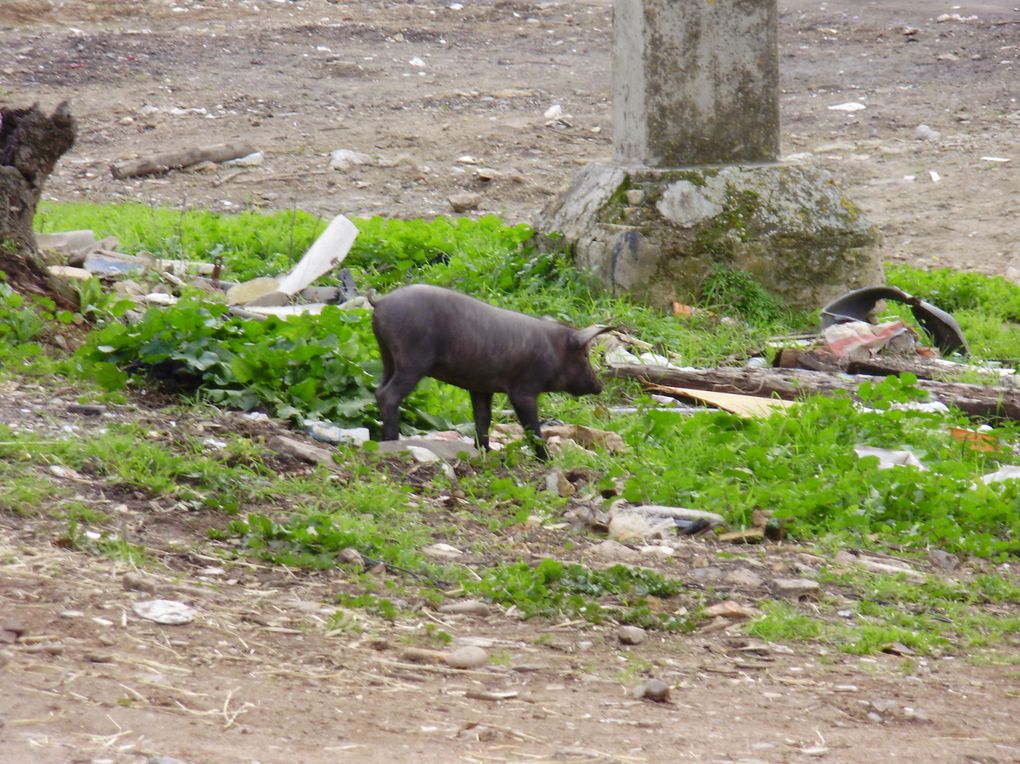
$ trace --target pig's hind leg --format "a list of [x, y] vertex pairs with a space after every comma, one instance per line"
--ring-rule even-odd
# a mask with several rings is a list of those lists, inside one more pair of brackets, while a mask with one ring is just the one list
[[399, 366], [394, 366], [388, 380], [380, 386], [376, 393], [376, 397], [379, 407], [383, 426], [382, 433], [382, 441], [397, 440], [399, 436], [400, 406], [406, 397], [427, 373], [417, 368], [403, 368]]

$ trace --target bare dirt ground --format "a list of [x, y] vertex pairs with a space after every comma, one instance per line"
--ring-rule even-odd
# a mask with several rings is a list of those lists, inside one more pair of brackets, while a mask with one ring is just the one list
[[[152, 754], [189, 762], [524, 761], [1008, 762], [1020, 760], [1020, 698], [1015, 674], [1000, 665], [1016, 658], [1016, 646], [1004, 648], [997, 666], [976, 665], [967, 659], [857, 658], [806, 646], [756, 645], [739, 636], [739, 627], [620, 647], [611, 628], [519, 621], [505, 615], [448, 616], [422, 609], [420, 619], [392, 624], [355, 612], [361, 626], [332, 633], [325, 627], [343, 575], [295, 573], [242, 560], [228, 562], [204, 536], [212, 519], [82, 481], [83, 500], [121, 516], [133, 540], [154, 549], [147, 583], [158, 595], [191, 602], [199, 616], [188, 626], [160, 626], [136, 617], [130, 603], [154, 594], [124, 588], [125, 563], [59, 547], [62, 522], [0, 514], [0, 596], [3, 619], [19, 622], [24, 634], [0, 654], [0, 762], [143, 761]], [[0, 101], [15, 106], [71, 100], [81, 136], [48, 185], [49, 197], [233, 210], [301, 208], [327, 215], [431, 216], [449, 213], [448, 196], [467, 190], [482, 193], [482, 210], [527, 223], [585, 162], [610, 159], [610, 0], [418, 2], [218, 0], [4, 0], [0, 5]], [[781, 3], [783, 152], [788, 158], [826, 168], [886, 234], [886, 259], [1020, 276], [1020, 14], [1012, 1], [964, 4], [787, 0]], [[245, 140], [265, 151], [265, 164], [115, 181], [110, 163], [169, 149]], [[0, 421], [65, 435], [88, 435], [89, 421], [65, 413], [75, 391], [11, 386], [0, 390]], [[712, 543], [692, 542], [688, 555], [655, 565], [679, 578], [704, 565], [755, 570], [766, 582], [812, 562], [793, 546], [722, 558]], [[405, 664], [400, 648], [420, 640], [430, 624], [500, 657], [488, 667], [467, 672]], [[628, 691], [648, 674], [673, 685], [669, 705], [634, 699]], [[374, 161], [341, 171], [329, 169], [329, 153], [338, 148], [368, 153]], [[168, 438], [166, 415], [129, 405], [111, 415], [152, 422]], [[521, 559], [563, 547], [521, 535]], [[751, 605], [766, 589], [718, 585]], [[478, 690], [518, 692], [501, 702], [467, 697]], [[867, 107], [850, 113], [827, 108], [853, 100]], [[544, 112], [560, 103], [564, 118], [549, 125]], [[937, 139], [917, 140], [921, 123], [940, 133]]]

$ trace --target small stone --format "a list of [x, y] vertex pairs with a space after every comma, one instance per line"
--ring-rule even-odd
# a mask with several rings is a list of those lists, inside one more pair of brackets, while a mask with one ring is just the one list
[[703, 613], [708, 617], [713, 618], [720, 617], [732, 620], [742, 620], [755, 617], [758, 613], [754, 608], [742, 605], [732, 600], [721, 602], [707, 607]]
[[348, 547], [341, 550], [338, 556], [340, 562], [351, 565], [363, 570], [365, 567], [365, 562], [363, 557], [358, 550], [352, 547]]
[[748, 588], [757, 588], [763, 585], [763, 579], [755, 573], [745, 568], [737, 568], [726, 573], [723, 579], [723, 583], [733, 586]]
[[631, 625], [623, 625], [617, 631], [617, 637], [622, 644], [629, 645], [638, 645], [642, 643], [646, 640], [647, 634], [645, 630], [639, 627]]
[[439, 612], [446, 614], [464, 615], [487, 616], [490, 612], [490, 608], [486, 603], [476, 600], [465, 600], [456, 602], [447, 603], [439, 607]]
[[629, 205], [636, 206], [642, 204], [645, 198], [645, 191], [640, 189], [630, 189], [625, 192], [625, 197]]
[[652, 679], [643, 683], [636, 688], [633, 693], [634, 697], [640, 699], [646, 699], [656, 702], [665, 703], [670, 701], [670, 689], [668, 685], [660, 680], [656, 679]]
[[928, 552], [928, 560], [944, 572], [950, 572], [956, 569], [960, 565], [960, 560], [957, 556], [939, 549], [930, 549]]
[[445, 659], [446, 664], [452, 668], [463, 669], [471, 669], [478, 668], [489, 663], [489, 657], [485, 650], [480, 647], [474, 646], [466, 646], [457, 649], [448, 654]]
[[940, 133], [927, 125], [923, 124], [919, 124], [914, 131], [914, 138], [917, 140], [927, 140], [932, 141], [940, 139]]
[[132, 573], [125, 573], [122, 578], [122, 584], [125, 590], [134, 590], [143, 591], [149, 593], [155, 593], [157, 588], [156, 583], [140, 575]]
[[563, 470], [557, 469], [548, 473], [545, 480], [547, 492], [556, 494], [561, 497], [567, 497], [574, 494], [577, 491], [567, 478]]
[[626, 562], [639, 560], [641, 556], [639, 552], [613, 540], [607, 540], [594, 546], [589, 549], [589, 555], [598, 558], [609, 561]]
[[690, 578], [698, 582], [703, 583], [715, 582], [721, 580], [724, 574], [722, 570], [715, 566], [707, 566], [692, 569], [689, 574]]
[[8, 618], [0, 623], [0, 630], [13, 634], [14, 638], [18, 639], [28, 634], [29, 630], [28, 626], [23, 622], [14, 618]]
[[772, 589], [774, 595], [784, 599], [799, 600], [805, 597], [816, 597], [820, 591], [820, 586], [817, 581], [802, 578], [794, 579], [781, 578], [773, 580]]
[[480, 194], [471, 192], [466, 192], [452, 195], [448, 198], [448, 202], [453, 210], [458, 213], [469, 211], [477, 210], [481, 204], [482, 198]]

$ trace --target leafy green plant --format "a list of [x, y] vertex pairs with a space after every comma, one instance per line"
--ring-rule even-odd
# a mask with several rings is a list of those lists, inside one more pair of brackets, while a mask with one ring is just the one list
[[271, 317], [264, 322], [229, 317], [225, 305], [190, 297], [169, 308], [147, 311], [141, 322], [134, 325], [111, 323], [91, 334], [76, 356], [80, 369], [109, 389], [124, 387], [130, 371], [144, 371], [186, 391], [198, 391], [209, 400], [247, 410], [261, 406], [282, 417], [310, 416], [352, 425], [374, 422], [369, 411], [373, 404], [374, 341], [369, 339], [367, 320], [361, 311], [342, 311], [329, 307], [316, 317], [302, 316], [284, 320]]

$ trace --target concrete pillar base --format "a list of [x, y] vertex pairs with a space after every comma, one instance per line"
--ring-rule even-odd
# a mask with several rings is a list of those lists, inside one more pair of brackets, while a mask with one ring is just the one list
[[808, 168], [779, 164], [666, 169], [593, 163], [581, 171], [570, 186], [542, 212], [535, 228], [542, 233], [561, 232], [573, 247], [577, 264], [613, 293], [627, 292], [643, 302], [664, 307], [674, 300], [695, 301], [704, 278], [716, 263], [746, 272], [792, 307], [814, 309], [852, 289], [885, 283], [880, 256], [881, 234], [839, 190], [828, 175]]

